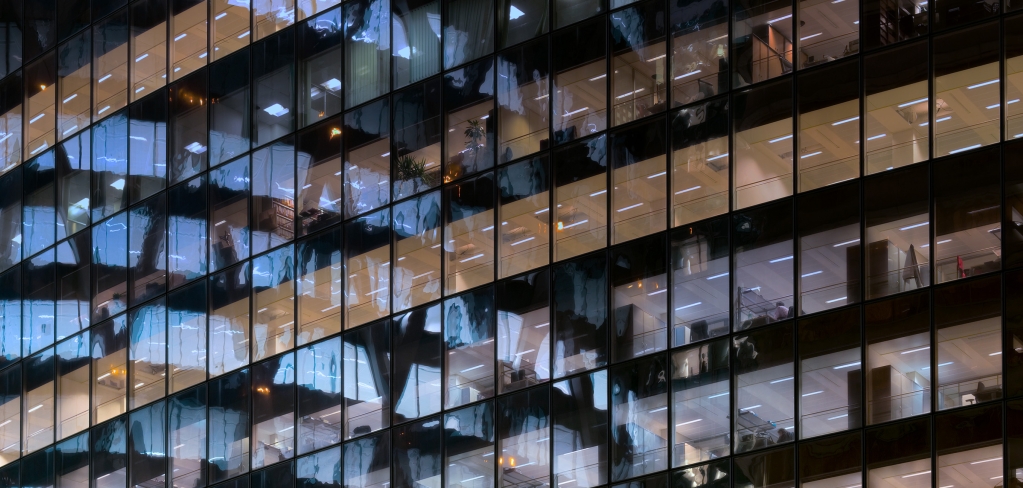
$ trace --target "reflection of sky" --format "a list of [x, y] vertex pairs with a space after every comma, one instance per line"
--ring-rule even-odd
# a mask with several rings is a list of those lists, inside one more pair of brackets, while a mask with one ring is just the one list
[[307, 456], [298, 460], [296, 471], [297, 481], [300, 485], [308, 483], [311, 480], [315, 480], [321, 483], [329, 484], [333, 483], [340, 464], [341, 452], [340, 446], [323, 451], [311, 456]]
[[298, 384], [309, 389], [332, 393], [337, 393], [341, 390], [339, 349], [340, 345], [340, 337], [298, 350]]
[[131, 328], [130, 358], [136, 360], [154, 364], [162, 364], [166, 362], [166, 342], [165, 338], [166, 324], [165, 320], [166, 314], [166, 308], [161, 305], [149, 305], [136, 312]]
[[171, 349], [170, 366], [172, 371], [179, 369], [205, 369], [205, 313], [186, 310], [179, 310], [171, 309], [169, 313], [170, 327], [170, 345]]

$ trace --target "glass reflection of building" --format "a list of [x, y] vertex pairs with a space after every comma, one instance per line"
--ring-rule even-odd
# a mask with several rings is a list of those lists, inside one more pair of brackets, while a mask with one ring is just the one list
[[953, 0], [10, 0], [0, 5], [0, 487], [282, 488], [305, 486], [384, 488], [791, 488], [1023, 487], [1023, 155], [1023, 3]]

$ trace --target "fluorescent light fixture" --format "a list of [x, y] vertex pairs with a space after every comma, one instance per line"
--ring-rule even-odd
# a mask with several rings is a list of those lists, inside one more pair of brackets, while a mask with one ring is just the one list
[[691, 304], [682, 306], [675, 309], [677, 311], [697, 306], [702, 304], [702, 302], [696, 302]]
[[145, 86], [141, 86], [135, 90], [135, 93], [140, 93], [140, 92], [145, 90], [146, 88]]
[[570, 112], [567, 112], [562, 116], [567, 117], [573, 115], [589, 110], [589, 107], [583, 107], [583, 108], [575, 110]]
[[481, 228], [481, 232], [486, 232], [492, 230], [493, 230], [494, 226], [492, 225], [487, 227], [486, 227], [482, 229]]
[[589, 81], [596, 81], [600, 79], [604, 78], [607, 76], [606, 73], [605, 73], [589, 79]]
[[667, 289], [665, 288], [646, 294], [649, 296], [653, 296], [658, 295], [664, 293], [666, 293]]
[[929, 125], [929, 122], [924, 122], [918, 125], [921, 127], [924, 127]]
[[41, 404], [38, 405], [28, 410], [28, 414], [29, 413], [33, 412], [42, 408], [44, 406]]
[[945, 116], [934, 121], [937, 123], [938, 123], [952, 119], [951, 118], [951, 116]]
[[459, 261], [462, 263], [464, 263], [484, 256], [483, 252], [478, 254], [473, 256]]
[[215, 224], [215, 227], [218, 226], [222, 225], [226, 223], [226, 220], [221, 220]]
[[760, 404], [756, 404], [758, 405], [755, 405], [743, 408], [739, 408], [739, 411], [748, 411], [757, 408], [762, 407], [762, 405]]
[[666, 57], [666, 54], [662, 54], [660, 55], [649, 59], [646, 61], [650, 62], [662, 59]]
[[776, 380], [770, 382], [770, 384], [775, 384], [792, 380], [795, 378], [793, 377], [786, 377], [788, 378], [784, 378]]
[[886, 134], [881, 134], [873, 136], [867, 138], [868, 141], [874, 140], [882, 138], [886, 136]]
[[999, 352], [991, 353], [990, 352], [989, 356], [994, 356], [1001, 355], [1002, 353], [1000, 350]]
[[531, 241], [535, 239], [535, 237], [529, 237], [527, 238], [510, 244], [511, 246], [515, 246], [523, 243]]
[[921, 223], [915, 224], [900, 228], [898, 230], [903, 231], [928, 225], [929, 225], [929, 222], [923, 222]]
[[580, 225], [581, 225], [588, 222], [588, 218], [584, 220], [572, 224], [566, 225], [561, 229], [566, 229]]
[[223, 12], [215, 16], [215, 20], [219, 20], [227, 16], [227, 12]]
[[704, 419], [696, 419], [694, 420], [693, 420], [677, 424], [675, 425], [678, 426], [682, 426], [698, 422], [702, 421]]
[[140, 56], [135, 59], [135, 62], [139, 62], [143, 60], [149, 56], [149, 55], [150, 54], [146, 53]]
[[30, 120], [29, 124], [31, 124], [37, 121], [45, 116], [45, 112], [43, 113], [41, 113], [31, 119]]
[[289, 110], [278, 103], [274, 103], [274, 104], [262, 110], [273, 116], [278, 117], [288, 114]]
[[607, 192], [607, 190], [605, 189], [593, 193], [588, 196], [593, 197], [598, 196]]
[[822, 154], [822, 151], [818, 151], [811, 153], [800, 156], [801, 159], [805, 159], [811, 157]]
[[823, 391], [814, 391], [816, 392], [806, 393], [808, 394], [803, 394], [802, 397], [806, 397], [815, 395], [823, 393]]
[[768, 262], [772, 264], [776, 263], [793, 259], [794, 256], [790, 255], [772, 260]]
[[339, 90], [342, 86], [341, 82], [337, 78], [332, 78], [321, 84], [325, 88], [333, 92]]
[[544, 94], [534, 98], [534, 100], [536, 100], [538, 101], [549, 97], [549, 94]]
[[993, 84], [999, 82], [999, 79], [995, 79], [991, 80], [973, 85], [967, 87], [967, 89], [973, 89]]
[[174, 38], [174, 41], [178, 41], [186, 37], [187, 37], [187, 33], [182, 33]]
[[643, 202], [632, 205], [619, 209], [615, 210], [620, 213], [643, 205]]
[[236, 37], [239, 39], [241, 39], [249, 35], [250, 33], [250, 31], [246, 31], [238, 36]]
[[681, 190], [675, 193], [676, 195], [692, 191], [696, 190], [701, 188], [701, 186], [697, 186]]
[[712, 157], [707, 159], [708, 162], [711, 161], [717, 160], [723, 158], [728, 157], [729, 153], [725, 153], [720, 155]]
[[711, 280], [723, 277], [728, 276], [729, 273], [727, 272], [708, 277], [707, 280]]
[[537, 215], [548, 212], [549, 211], [549, 207], [545, 208], [544, 208], [535, 212], [534, 211], [534, 215]]
[[783, 140], [789, 139], [793, 137], [791, 133], [788, 135], [784, 136], [774, 139], [767, 141], [770, 143], [774, 143], [779, 142]]
[[480, 119], [483, 120], [487, 119], [489, 118], [489, 114], [487, 115], [481, 116]]
[[658, 412], [667, 410], [667, 406], [666, 406], [651, 410], [647, 411], [650, 413], [656, 413]]
[[818, 32], [820, 33], [813, 34], [800, 38], [800, 41], [802, 41], [813, 38], [819, 36], [823, 34], [822, 32]]
[[769, 24], [783, 20], [791, 18], [793, 16], [790, 14], [783, 16], [775, 19], [769, 20], [766, 22]]
[[999, 104], [994, 104], [986, 107], [988, 109], [994, 109], [999, 107]]
[[338, 308], [342, 305], [338, 304], [321, 310], [321, 313], [330, 311], [331, 310]]
[[939, 367], [950, 365], [954, 363], [950, 361], [951, 362], [947, 362], [938, 364], [938, 368]]
[[657, 177], [664, 176], [666, 173], [666, 171], [664, 171], [648, 176], [647, 179], [652, 179]]
[[479, 364], [481, 365], [474, 366], [460, 371], [460, 373], [464, 373], [478, 369], [482, 368], [485, 366], [483, 364]]
[[64, 105], [65, 104], [77, 97], [79, 95], [76, 93], [63, 100]]
[[203, 153], [208, 149], [202, 145], [198, 142], [193, 142], [188, 145], [184, 147], [184, 149], [195, 154], [201, 154]]
[[380, 155], [382, 157], [388, 157], [390, 154], [390, 152], [387, 152]]
[[112, 74], [107, 74], [99, 79], [97, 83], [101, 83], [112, 77]]
[[674, 78], [676, 80], [701, 73], [702, 70], [698, 69], [687, 73], [678, 76]]
[[860, 241], [860, 239], [856, 239], [852, 240], [832, 245], [836, 248], [841, 247], [847, 245], [856, 243]]
[[821, 270], [817, 270], [819, 271], [816, 271], [801, 275], [801, 277], [807, 277], [821, 274], [824, 272]]
[[938, 241], [936, 244], [938, 245], [950, 242], [953, 240], [951, 239], [945, 239], [947, 240]]
[[858, 116], [832, 123], [832, 126], [836, 126], [851, 122], [858, 120], [859, 120], [860, 116]]
[[930, 346], [927, 346], [919, 348], [901, 352], [902, 355], [908, 354], [910, 353], [922, 351], [930, 349]]
[[997, 458], [993, 458], [974, 462], [969, 463], [972, 465], [975, 465], [990, 462], [1001, 460], [1004, 458], [1000, 457], [995, 457]]
[[831, 300], [827, 300], [826, 303], [829, 304], [847, 299], [847, 297], [842, 297], [834, 299]]
[[205, 52], [199, 55], [200, 60], [201, 59], [206, 58], [208, 54], [209, 53]]
[[926, 471], [920, 472], [912, 474], [902, 476], [902, 478], [907, 478], [928, 474], [932, 471], [928, 470]]
[[727, 396], [731, 393], [727, 392], [722, 392], [724, 393], [721, 393], [707, 397], [708, 399], [712, 399], [717, 398], [724, 396]]
[[1006, 104], [1011, 104], [1016, 103], [1020, 101], [1020, 99], [1014, 99], [1006, 102]]
[[62, 135], [66, 135], [75, 130], [78, 128], [78, 125], [75, 125], [63, 131]]
[[509, 19], [514, 20], [521, 17], [526, 14], [521, 10], [513, 5], [509, 5]]
[[636, 94], [645, 90], [644, 88], [639, 88], [639, 89], [629, 92], [623, 94], [616, 97], [616, 99], [620, 99]]
[[861, 362], [858, 361], [850, 363], [833, 367], [834, 370], [844, 369], [847, 368], [861, 365]]
[[975, 144], [970, 146], [950, 151], [949, 154], [954, 154], [970, 150], [981, 147], [981, 144]]
[[900, 104], [896, 107], [901, 108], [902, 108], [923, 102], [925, 102], [929, 99], [926, 97], [920, 99]]

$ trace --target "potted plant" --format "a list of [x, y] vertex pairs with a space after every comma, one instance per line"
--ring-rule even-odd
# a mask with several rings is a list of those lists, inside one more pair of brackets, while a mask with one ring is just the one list
[[420, 183], [424, 184], [428, 187], [433, 185], [433, 175], [427, 172], [426, 167], [427, 162], [425, 158], [417, 159], [412, 154], [405, 154], [397, 158], [396, 163], [396, 177], [403, 182], [409, 181], [413, 181], [413, 193], [418, 193]]
[[472, 150], [473, 156], [473, 163], [471, 169], [472, 173], [477, 170], [477, 164], [478, 152], [483, 146], [486, 135], [486, 128], [481, 124], [479, 120], [469, 120], [468, 125], [464, 132], [466, 139], [466, 149]]

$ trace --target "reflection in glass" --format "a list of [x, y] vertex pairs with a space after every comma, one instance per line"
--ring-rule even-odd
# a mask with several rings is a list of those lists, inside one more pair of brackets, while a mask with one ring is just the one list
[[130, 370], [127, 384], [131, 385], [129, 389], [129, 408], [135, 408], [164, 397], [166, 385], [167, 363], [167, 323], [166, 316], [167, 310], [164, 304], [164, 299], [160, 298], [130, 312], [128, 316], [130, 340], [129, 349]]
[[[1002, 235], [999, 177], [999, 148], [990, 148], [973, 153], [957, 156], [934, 164], [933, 198], [934, 202], [934, 282], [940, 283], [998, 271], [1001, 267]], [[969, 188], [970, 192], [963, 192], [962, 188]]]
[[733, 145], [735, 153], [733, 159], [733, 177], [734, 209], [743, 208], [789, 196], [793, 193], [792, 173], [793, 169], [792, 89], [790, 80], [784, 80], [736, 94], [733, 99]]
[[931, 409], [930, 393], [932, 377], [931, 372], [931, 353], [929, 299], [928, 293], [915, 293], [867, 305], [864, 314], [866, 319], [867, 369], [867, 425], [928, 413]]
[[556, 213], [554, 260], [558, 261], [574, 257], [607, 246], [607, 184], [608, 163], [605, 134], [582, 142], [569, 145], [556, 151], [553, 158]]
[[[297, 68], [299, 105], [300, 113], [299, 126], [303, 127], [337, 114], [341, 111], [343, 103], [341, 90], [342, 66], [339, 59], [343, 37], [343, 27], [341, 19], [341, 9], [334, 9], [298, 25], [298, 64]], [[319, 7], [329, 2], [310, 0], [303, 0]]]
[[499, 47], [504, 48], [546, 33], [549, 29], [548, 0], [522, 0], [516, 1], [517, 5], [513, 5], [510, 0], [498, 0], [498, 30], [500, 45]]
[[92, 426], [105, 421], [126, 411], [127, 354], [128, 332], [125, 317], [124, 315], [96, 326], [91, 330], [92, 372], [94, 380], [91, 393], [92, 401]]
[[314, 233], [340, 221], [343, 196], [342, 192], [341, 131], [339, 120], [336, 118], [296, 134], [297, 144], [296, 148], [297, 188], [296, 209], [298, 224], [298, 236]]
[[56, 447], [55, 464], [56, 486], [60, 488], [84, 488], [89, 482], [89, 471], [88, 454], [90, 450], [88, 433], [84, 433], [74, 438], [60, 443]]
[[928, 168], [924, 166], [894, 171], [866, 182], [863, 200], [867, 247], [866, 262], [867, 298], [874, 298], [925, 287], [930, 284], [929, 248], [932, 242], [930, 236], [928, 185]]
[[936, 377], [938, 384], [938, 410], [941, 410], [999, 400], [1003, 397], [1001, 326], [1001, 284], [997, 276], [960, 283], [935, 290], [934, 310], [937, 346], [936, 359], [937, 364]]
[[297, 376], [299, 424], [298, 429], [298, 452], [302, 454], [339, 442], [341, 438], [341, 367], [340, 336], [298, 350], [296, 372]]
[[664, 470], [668, 467], [669, 458], [667, 433], [657, 427], [668, 423], [667, 401], [668, 373], [666, 358], [662, 355], [658, 355], [613, 368], [611, 375], [611, 402], [613, 406], [612, 447], [611, 458], [612, 468], [612, 480], [620, 480]]
[[448, 186], [444, 192], [445, 216], [444, 243], [443, 247], [447, 263], [445, 274], [444, 287], [446, 293], [457, 293], [494, 280], [494, 253], [495, 227], [494, 196], [495, 185], [493, 172]]
[[345, 292], [347, 298], [344, 325], [346, 329], [352, 328], [386, 316], [390, 313], [390, 277], [391, 271], [390, 234], [390, 209], [386, 208], [380, 211], [363, 216], [345, 225], [345, 272], [348, 276]]
[[208, 0], [171, 0], [170, 36], [172, 40], [170, 44], [170, 60], [171, 76], [170, 81], [177, 80], [206, 65]]
[[[442, 91], [446, 105], [445, 122], [446, 132], [446, 158], [443, 181], [449, 182], [463, 176], [494, 167], [494, 149], [496, 142], [494, 131], [494, 109], [495, 77], [493, 59], [485, 59], [450, 72], [444, 75]], [[472, 4], [472, 0], [460, 0], [464, 3]], [[476, 18], [472, 20], [479, 25]], [[477, 2], [482, 6], [485, 2]]]
[[611, 261], [611, 277], [614, 336], [611, 342], [612, 361], [618, 362], [667, 349], [667, 280], [665, 260], [666, 255], [665, 242], [663, 236], [654, 236], [624, 245], [612, 250]]
[[726, 413], [729, 407], [729, 346], [726, 340], [718, 340], [702, 345], [671, 353], [671, 375], [673, 414], [673, 466], [683, 466], [727, 456], [729, 447], [729, 417]]
[[[208, 109], [210, 101], [207, 97], [207, 70], [203, 70], [169, 87], [169, 113], [168, 126], [170, 154], [170, 183], [177, 183], [198, 174], [207, 168], [209, 136], [207, 124], [208, 118]], [[205, 26], [203, 22], [203, 35], [205, 37]]]
[[872, 174], [926, 160], [929, 156], [929, 146], [927, 50], [927, 42], [916, 42], [864, 57], [864, 79], [866, 121], [864, 126], [865, 148], [865, 174]]
[[544, 149], [548, 144], [543, 141], [549, 141], [548, 119], [549, 103], [549, 81], [550, 65], [548, 39], [544, 38], [504, 52], [497, 57], [498, 128], [500, 132], [499, 136], [498, 159], [499, 164], [509, 162]]
[[341, 229], [336, 226], [333, 230], [322, 233], [298, 243], [297, 258], [298, 336], [296, 345], [311, 343], [321, 338], [340, 332], [343, 301], [342, 288], [344, 273], [341, 257]]
[[447, 0], [444, 27], [444, 69], [449, 69], [494, 52], [494, 23], [493, 19], [494, 7], [494, 0]]
[[129, 210], [129, 301], [132, 306], [166, 292], [167, 276], [166, 232], [167, 226], [166, 194], [160, 194]]
[[389, 116], [388, 101], [386, 98], [345, 114], [343, 131], [344, 161], [344, 199], [345, 219], [350, 218], [381, 207], [387, 204], [390, 198], [390, 181]]
[[655, 120], [650, 122], [611, 134], [609, 150], [613, 166], [611, 199], [613, 239], [612, 244], [619, 243], [661, 231], [665, 225], [664, 213], [667, 206], [666, 189], [667, 185], [666, 156], [667, 147], [663, 120]]
[[667, 87], [665, 81], [668, 77], [666, 53], [666, 26], [663, 19], [665, 15], [662, 4], [658, 2], [648, 2], [621, 10], [610, 15], [613, 60], [610, 84], [612, 100], [613, 125], [619, 125], [664, 111], [667, 106]]
[[853, 433], [800, 444], [798, 449], [799, 465], [800, 488], [824, 488], [854, 486], [858, 484], [862, 485], [862, 465], [863, 457], [861, 432]]
[[206, 398], [206, 385], [202, 385], [194, 389], [170, 398], [168, 403], [169, 415], [169, 449], [172, 486], [204, 486], [206, 479], [206, 437], [207, 421]]
[[494, 291], [492, 286], [448, 299], [443, 302], [446, 346], [445, 365], [446, 372], [445, 406], [451, 408], [489, 398], [494, 397], [494, 350]]
[[[294, 29], [290, 29], [285, 32], [256, 44], [251, 47], [252, 65], [252, 83], [253, 145], [259, 146], [292, 132], [295, 128], [296, 110], [292, 102], [295, 83], [294, 55], [295, 51]], [[256, 1], [257, 35], [260, 31], [258, 12], [261, 2]]]
[[744, 452], [793, 441], [795, 432], [794, 403], [793, 324], [789, 323], [760, 329], [747, 334], [733, 337], [735, 387], [734, 412], [734, 452]]
[[496, 291], [497, 303], [497, 359], [499, 363], [498, 389], [503, 393], [548, 381], [550, 377], [550, 273], [547, 269], [498, 283]]
[[390, 84], [390, 27], [392, 23], [389, 17], [389, 0], [357, 0], [344, 5], [345, 39], [345, 81], [345, 107], [353, 107], [377, 97], [387, 92]]
[[438, 191], [396, 204], [393, 208], [393, 245], [395, 258], [393, 276], [393, 308], [396, 312], [420, 305], [440, 297], [441, 271], [441, 237], [440, 227], [441, 223], [440, 192]]
[[166, 84], [167, 58], [166, 54], [167, 28], [167, 0], [143, 0], [130, 6], [131, 28], [131, 47], [129, 60], [131, 64], [131, 102], [151, 94]]
[[[333, 449], [325, 450], [298, 460], [295, 470], [295, 483], [299, 486], [309, 486], [340, 487], [340, 481], [337, 477], [338, 469], [341, 464], [342, 449], [338, 447]], [[288, 483], [291, 482], [291, 472], [285, 474]], [[276, 483], [273, 487], [280, 487]]]
[[21, 442], [20, 438], [21, 422], [22, 369], [22, 364], [18, 363], [12, 367], [0, 372], [0, 413], [0, 462], [1, 466], [17, 460], [21, 452]]
[[[559, 32], [553, 36], [552, 43], [558, 48], [553, 51], [554, 74], [553, 112], [554, 146], [606, 129], [607, 124], [606, 101], [607, 86], [606, 47], [606, 23], [602, 17]], [[541, 140], [541, 149], [551, 145]], [[546, 98], [546, 94], [539, 97]]]
[[677, 486], [686, 486], [685, 483], [694, 488], [700, 487], [713, 488], [727, 488], [729, 485], [729, 460], [722, 460], [714, 462], [679, 470], [672, 472], [672, 482]]
[[250, 256], [249, 240], [250, 236], [249, 217], [250, 166], [248, 157], [244, 157], [231, 163], [212, 170], [209, 174], [209, 204], [211, 225], [209, 240], [210, 268], [214, 270], [226, 268]]
[[91, 103], [90, 82], [91, 60], [89, 54], [91, 42], [90, 32], [86, 31], [60, 47], [58, 57], [59, 67], [58, 71], [59, 91], [57, 95], [61, 101], [57, 106], [57, 139], [61, 140], [87, 127], [90, 122]]
[[124, 9], [93, 26], [93, 60], [92, 64], [93, 114], [94, 119], [100, 119], [111, 115], [128, 104], [128, 69], [129, 43], [128, 10]]
[[795, 480], [795, 472], [794, 467], [795, 461], [794, 450], [791, 446], [765, 452], [739, 456], [734, 459], [734, 486], [745, 488], [769, 488], [777, 486], [791, 486]]
[[540, 157], [506, 166], [498, 170], [499, 199], [500, 241], [500, 268], [499, 278], [503, 278], [548, 264], [550, 221], [549, 168], [546, 157]]
[[553, 348], [555, 378], [605, 366], [608, 362], [608, 315], [607, 292], [608, 281], [604, 252], [588, 257], [560, 264], [553, 269], [554, 332], [555, 340]]
[[675, 230], [671, 237], [671, 255], [673, 327], [673, 346], [679, 346], [726, 334], [730, 329], [729, 298], [729, 246], [728, 237], [729, 217], [723, 217]]
[[739, 0], [734, 4], [733, 25], [733, 58], [735, 62], [735, 72], [733, 76], [733, 87], [737, 88], [771, 79], [789, 73], [793, 70], [793, 9], [791, 0]]
[[166, 402], [159, 402], [148, 407], [132, 412], [129, 417], [129, 462], [131, 466], [129, 486], [159, 486], [166, 483], [167, 463], [166, 455], [167, 443], [165, 424], [167, 416]]
[[394, 84], [396, 88], [425, 79], [439, 72], [441, 55], [440, 0], [412, 2], [410, 6], [404, 2], [397, 2], [393, 7], [393, 40]]
[[209, 403], [209, 435], [208, 439], [209, 469], [209, 482], [217, 482], [247, 472], [249, 468], [249, 439], [251, 427], [250, 410], [250, 375], [247, 369], [215, 379], [208, 386]]
[[795, 305], [793, 293], [793, 237], [792, 204], [790, 200], [733, 215], [733, 233], [732, 237], [734, 269], [735, 300], [735, 330], [744, 330], [792, 318], [795, 314]]
[[801, 320], [798, 325], [800, 385], [800, 421], [799, 436], [803, 439], [845, 430], [857, 429], [861, 426], [861, 402], [862, 382], [860, 316], [857, 308], [847, 308], [841, 311]]
[[[441, 411], [441, 370], [442, 340], [441, 305], [437, 304], [431, 307], [414, 310], [392, 319], [392, 333], [394, 343], [393, 399], [395, 423], [429, 415]], [[410, 445], [423, 446], [417, 443]], [[396, 454], [395, 459], [401, 458]]]
[[253, 333], [254, 339], [253, 360], [259, 360], [290, 349], [294, 346], [295, 315], [294, 252], [291, 245], [253, 259], [252, 283], [253, 295]]
[[672, 144], [672, 225], [676, 226], [725, 213], [728, 209], [729, 168], [730, 164], [728, 149], [728, 121], [727, 100], [720, 99], [680, 110], [671, 120]]
[[607, 474], [609, 416], [608, 407], [608, 371], [602, 370], [554, 383], [552, 403], [561, 407], [554, 411], [553, 468], [554, 482], [558, 484], [574, 480], [574, 485], [583, 488], [595, 487], [607, 482]]
[[386, 428], [390, 425], [390, 366], [391, 350], [389, 341], [391, 332], [390, 321], [384, 320], [345, 334], [343, 345], [343, 368], [345, 409], [344, 416], [346, 428], [345, 438], [348, 439]]
[[128, 119], [126, 111], [122, 111], [92, 126], [92, 162], [93, 178], [92, 195], [90, 200], [93, 223], [115, 214], [128, 206], [128, 200], [125, 193], [128, 169]]
[[293, 141], [288, 136], [284, 140], [252, 153], [252, 167], [251, 184], [252, 198], [251, 203], [252, 243], [251, 254], [257, 254], [281, 245], [293, 239], [295, 234], [295, 213], [294, 186], [295, 156]]
[[440, 486], [442, 461], [440, 444], [443, 431], [439, 417], [433, 417], [397, 427], [391, 431], [393, 451], [391, 457], [394, 473], [393, 488], [412, 488], [420, 486]]
[[91, 433], [91, 477], [92, 481], [91, 488], [120, 488], [125, 486], [128, 480], [127, 469], [127, 429], [125, 423], [127, 417], [121, 417], [93, 429]]
[[802, 192], [838, 183], [859, 177], [860, 129], [859, 118], [859, 66], [854, 60], [801, 74], [798, 81], [799, 92], [799, 131], [798, 190]]
[[[223, 62], [212, 65], [209, 72], [209, 97], [212, 104], [210, 108], [209, 158], [210, 167], [215, 166], [249, 151], [250, 137], [251, 116], [249, 104], [249, 52], [245, 50], [227, 58]], [[233, 22], [236, 16], [235, 12], [239, 7], [229, 5], [226, 16], [214, 21], [214, 25], [223, 21]], [[244, 32], [248, 32], [247, 11]], [[218, 4], [225, 0], [212, 0]]]
[[54, 442], [55, 386], [56, 373], [55, 368], [56, 363], [54, 350], [50, 348], [32, 357], [25, 359], [25, 376], [22, 409], [24, 413], [22, 431], [22, 454], [28, 454]]
[[252, 467], [256, 468], [268, 465], [294, 457], [295, 431], [295, 358], [293, 353], [288, 353], [254, 366], [252, 370], [253, 391], [253, 427]]
[[23, 71], [25, 79], [25, 124], [25, 144], [23, 150], [26, 159], [36, 156], [56, 143], [56, 104], [55, 99], [58, 90], [56, 86], [57, 78], [55, 62], [56, 53], [51, 52], [32, 64], [28, 65]]
[[728, 48], [728, 0], [716, 0], [708, 6], [698, 2], [684, 3], [671, 2], [672, 58], [672, 99], [675, 106], [692, 103], [728, 90], [729, 83]]
[[168, 341], [168, 365], [170, 369], [169, 392], [174, 393], [206, 380], [207, 352], [206, 348], [207, 314], [207, 292], [206, 281], [202, 280], [194, 284], [171, 293], [167, 298], [169, 334]]
[[933, 41], [934, 110], [932, 120], [935, 143], [934, 153], [935, 157], [968, 151], [982, 146], [1000, 142], [999, 113], [1001, 98], [999, 51], [999, 30], [997, 22], [935, 37]]
[[211, 377], [231, 371], [248, 364], [250, 360], [249, 348], [250, 298], [251, 288], [250, 273], [251, 261], [213, 275], [209, 279], [210, 312], [208, 321], [209, 331], [209, 372]]
[[512, 487], [527, 483], [532, 486], [549, 483], [550, 460], [550, 433], [551, 397], [549, 388], [536, 388], [500, 398], [497, 403], [497, 431], [498, 447], [500, 454], [497, 460], [498, 466], [498, 486]]
[[494, 486], [494, 466], [492, 462], [494, 455], [494, 406], [492, 402], [486, 402], [471, 407], [445, 414], [444, 418], [445, 442], [445, 475], [451, 484], [456, 483], [465, 488], [484, 488]]
[[20, 71], [7, 76], [0, 84], [0, 133], [4, 134], [0, 139], [0, 174], [9, 171], [22, 161], [22, 134], [23, 130], [22, 99], [22, 77]]
[[392, 170], [394, 199], [397, 200], [440, 185], [441, 157], [441, 137], [440, 79], [434, 79], [423, 84], [393, 94], [393, 114], [394, 136], [392, 143]]

